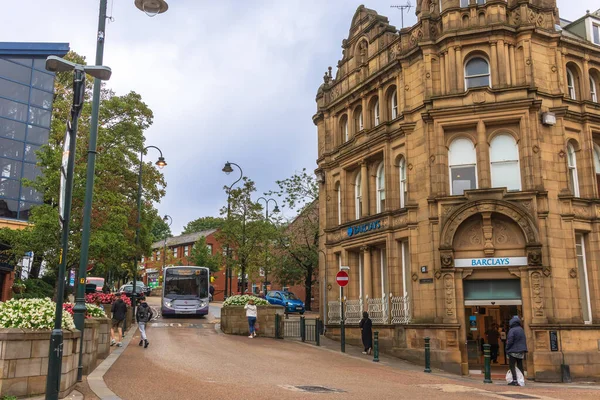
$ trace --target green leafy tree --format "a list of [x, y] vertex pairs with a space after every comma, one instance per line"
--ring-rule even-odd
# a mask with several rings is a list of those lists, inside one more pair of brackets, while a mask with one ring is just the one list
[[218, 254], [213, 255], [210, 248], [207, 244], [205, 237], [201, 237], [193, 246], [190, 254], [189, 261], [193, 264], [191, 265], [206, 267], [213, 273], [219, 271], [223, 261], [222, 255]]
[[[143, 196], [140, 231], [140, 245], [136, 248], [134, 239], [137, 222], [137, 199], [140, 150], [144, 147], [144, 131], [152, 124], [153, 118], [152, 112], [137, 93], [132, 92], [119, 96], [104, 87], [101, 93], [102, 99], [99, 116], [98, 151], [92, 213], [89, 258], [94, 266], [93, 275], [105, 275], [110, 269], [120, 275], [123, 265], [131, 270], [133, 257], [147, 251], [152, 243], [151, 231], [153, 219], [157, 214], [153, 206], [165, 193], [165, 182], [162, 174], [149, 162], [143, 163]], [[57, 73], [55, 83], [55, 99], [53, 105], [53, 116], [49, 141], [37, 152], [38, 166], [43, 173], [33, 181], [25, 182], [41, 194], [44, 203], [32, 209], [30, 216], [31, 225], [12, 240], [11, 245], [16, 257], [25, 249], [43, 257], [50, 269], [56, 272], [60, 258], [60, 228], [58, 210], [62, 148], [73, 95], [72, 88], [73, 73]], [[77, 269], [79, 264], [84, 196], [85, 192], [91, 98], [92, 78], [88, 76], [86, 90], [86, 102], [80, 117], [74, 176], [71, 229], [67, 267]], [[71, 51], [65, 58], [76, 63], [85, 63], [85, 59]]]
[[152, 241], [153, 243], [164, 239], [173, 236], [169, 225], [163, 218], [156, 214], [152, 221], [152, 230], [151, 228]]
[[225, 219], [221, 217], [201, 217], [195, 220], [191, 221], [184, 227], [183, 234], [187, 234], [192, 233], [199, 232], [212, 229], [218, 229], [222, 227], [225, 222]]
[[300, 173], [296, 173], [292, 177], [276, 182], [280, 189], [269, 193], [282, 197], [284, 207], [297, 212], [296, 217], [279, 231], [278, 243], [274, 252], [278, 257], [277, 261], [273, 266], [275, 274], [279, 282], [289, 285], [303, 284], [305, 288], [305, 303], [307, 310], [311, 310], [312, 288], [318, 277], [319, 227], [318, 196], [318, 185], [313, 175], [307, 173], [304, 168]]

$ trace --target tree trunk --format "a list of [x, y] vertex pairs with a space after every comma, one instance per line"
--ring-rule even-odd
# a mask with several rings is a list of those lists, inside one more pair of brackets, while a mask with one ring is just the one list
[[307, 267], [306, 269], [305, 282], [304, 281], [305, 289], [305, 309], [308, 311], [312, 311], [312, 282], [313, 268], [311, 267]]

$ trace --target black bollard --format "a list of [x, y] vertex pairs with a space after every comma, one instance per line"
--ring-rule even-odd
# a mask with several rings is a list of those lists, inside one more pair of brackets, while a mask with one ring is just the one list
[[491, 345], [489, 344], [485, 344], [483, 345], [484, 349], [484, 383], [492, 383], [491, 376], [491, 354], [490, 349]]
[[301, 316], [303, 317], [300, 317], [300, 329], [301, 341], [304, 342], [306, 341], [306, 330], [305, 317]]
[[374, 334], [374, 344], [373, 353], [374, 355], [373, 362], [379, 362], [379, 342], [378, 335], [379, 335], [378, 331], [375, 331]]
[[320, 346], [320, 320], [318, 317], [315, 322], [315, 329], [316, 345], [319, 346]]
[[429, 336], [424, 338], [425, 342], [425, 367], [424, 372], [427, 373], [431, 373], [430, 362], [430, 340]]
[[281, 335], [280, 334], [280, 316], [281, 315], [277, 314], [275, 316], [275, 337], [276, 339], [280, 339]]

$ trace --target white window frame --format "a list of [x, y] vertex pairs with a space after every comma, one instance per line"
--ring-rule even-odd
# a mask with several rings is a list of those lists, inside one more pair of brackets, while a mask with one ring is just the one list
[[[457, 164], [451, 165], [449, 161], [449, 172], [450, 194], [454, 195], [452, 176], [452, 169], [455, 167], [460, 167], [460, 168], [464, 167], [473, 166], [475, 171], [475, 187], [468, 190], [478, 189], [478, 180], [477, 161], [476, 163], [477, 158], [476, 149], [471, 140], [463, 137], [460, 137], [453, 140], [453, 142], [457, 140], [464, 139], [469, 141], [473, 147], [473, 149], [475, 156], [475, 163], [467, 164]], [[452, 144], [451, 142], [450, 148]]]
[[342, 201], [341, 188], [341, 184], [338, 182], [336, 186], [337, 196], [337, 208], [338, 224], [339, 226], [342, 222]]
[[347, 142], [349, 139], [348, 120], [348, 118], [346, 117], [344, 118], [343, 116], [343, 128], [344, 138], [344, 142]]
[[[480, 55], [476, 55], [471, 57], [470, 57], [465, 61], [463, 69], [465, 78], [464, 79], [464, 85], [465, 91], [472, 88], [491, 87], [492, 83], [491, 69], [489, 60], [484, 57]], [[467, 75], [467, 65], [472, 61], [476, 59], [480, 59], [486, 62], [487, 66], [488, 66], [488, 70], [487, 74]], [[468, 80], [472, 78], [478, 78], [480, 77], [487, 77], [488, 81], [488, 84], [483, 86], [478, 86], [468, 87]]]
[[356, 219], [360, 219], [362, 214], [362, 196], [361, 191], [362, 179], [361, 174], [362, 176], [362, 171], [359, 171], [355, 180], [355, 215]]
[[596, 102], [598, 102], [597, 92], [597, 88], [595, 79], [590, 75], [590, 89], [591, 101]]
[[161, 257], [161, 250], [157, 250], [156, 257], [156, 261], [160, 261]]
[[380, 262], [381, 284], [381, 289], [382, 297], [386, 295], [387, 275], [387, 268], [386, 249], [384, 248], [380, 248]]
[[392, 92], [391, 97], [391, 119], [394, 119], [398, 117], [398, 106], [397, 95], [397, 91], [396, 89]]
[[[592, 26], [591, 39], [592, 42], [598, 45], [600, 45], [600, 28], [600, 24], [599, 24], [592, 22]], [[598, 32], [599, 40], [599, 41], [595, 41], [595, 39], [594, 32], [596, 31]]]
[[442, 0], [439, 0], [439, 13], [441, 14], [443, 9], [442, 4]]
[[580, 197], [580, 193], [579, 186], [577, 168], [577, 161], [576, 152], [572, 143], [568, 143], [567, 148], [567, 161], [569, 177], [569, 182], [571, 186], [571, 191], [574, 197]]
[[470, 0], [460, 0], [460, 7], [463, 8], [464, 8], [469, 6]]
[[402, 276], [402, 296], [407, 297], [405, 296], [410, 296], [410, 283], [411, 279], [410, 262], [409, 255], [408, 240], [404, 240], [400, 242], [401, 252]]
[[184, 246], [184, 257], [190, 256], [189, 255], [189, 246], [185, 245], [187, 246]]
[[386, 198], [385, 185], [385, 169], [384, 162], [381, 162], [377, 168], [376, 181], [376, 198], [377, 202], [376, 207], [376, 212], [379, 213], [384, 212], [385, 204], [383, 208], [381, 202], [385, 202]]
[[359, 131], [360, 131], [364, 130], [363, 115], [363, 111], [362, 108], [359, 114]]
[[[518, 144], [514, 138], [508, 134], [504, 133], [494, 137], [490, 143], [490, 149], [489, 147], [490, 155], [490, 172], [492, 184], [492, 187], [500, 187], [495, 185], [494, 180], [494, 166], [496, 165], [500, 166], [503, 165], [516, 164], [516, 169], [518, 176], [518, 186], [515, 188], [507, 188], [508, 191], [521, 191], [522, 187], [520, 171], [519, 154]], [[512, 140], [515, 145], [517, 154], [517, 158], [508, 160], [496, 161], [492, 161], [493, 157], [492, 153], [493, 151], [493, 143], [495, 139], [502, 136], [507, 136]]]
[[178, 257], [178, 247], [174, 247], [172, 248], [173, 252], [173, 257], [176, 258]]
[[[582, 316], [585, 324], [592, 324], [592, 312], [590, 292], [588, 271], [587, 269], [587, 265], [585, 245], [585, 234], [581, 233], [576, 233], [576, 254], [579, 279], [579, 284], [584, 286], [580, 288], [580, 296], [584, 296], [580, 299], [582, 310]], [[584, 315], [584, 303], [587, 307], [587, 315]], [[580, 256], [581, 258], [581, 264], [580, 261]]]
[[399, 181], [400, 185], [399, 187], [400, 199], [400, 208], [405, 208], [406, 204], [407, 187], [406, 176], [406, 161], [404, 157], [402, 157], [399, 162], [398, 168], [399, 170]]
[[573, 100], [577, 100], [576, 95], [575, 84], [575, 80], [574, 75], [569, 67], [568, 66], [566, 70], [567, 72], [567, 78], [568, 94], [569, 98]]
[[141, 263], [144, 263], [145, 261], [145, 256], [142, 256], [141, 259]]
[[486, 4], [486, 0], [477, 0], [476, 3], [478, 5], [484, 5]]
[[374, 122], [374, 127], [378, 126], [380, 123], [379, 101], [379, 100], [380, 99], [377, 99], [374, 104], [373, 108]]

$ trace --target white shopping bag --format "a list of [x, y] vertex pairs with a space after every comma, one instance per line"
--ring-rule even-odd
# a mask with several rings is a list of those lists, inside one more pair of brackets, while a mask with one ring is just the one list
[[[521, 386], [525, 386], [525, 383], [524, 376], [518, 367], [515, 367], [515, 368], [517, 375], [517, 381], [520, 387]], [[510, 370], [508, 370], [506, 375], [506, 379], [507, 383], [509, 383], [513, 381], [513, 379], [512, 374]]]

